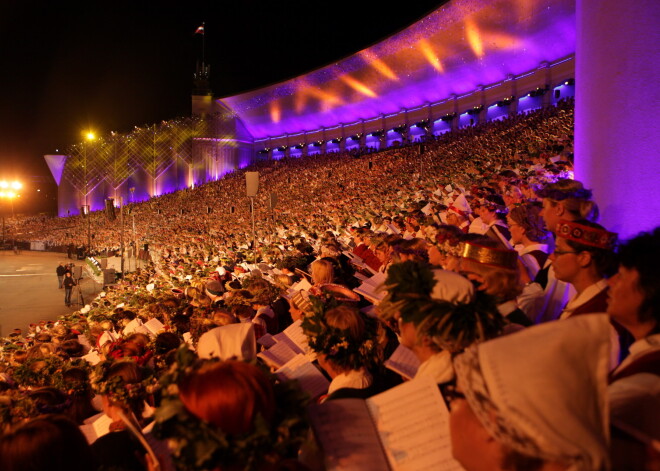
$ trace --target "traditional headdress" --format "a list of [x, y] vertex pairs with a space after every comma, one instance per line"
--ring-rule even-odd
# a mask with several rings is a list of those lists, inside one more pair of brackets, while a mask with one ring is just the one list
[[585, 245], [606, 250], [613, 250], [617, 241], [617, 234], [598, 228], [588, 226], [575, 222], [562, 220], [557, 224], [556, 231], [556, 236], [564, 238]]
[[471, 242], [463, 242], [460, 257], [471, 260], [484, 265], [515, 270], [517, 267], [518, 253], [514, 250], [484, 246]]

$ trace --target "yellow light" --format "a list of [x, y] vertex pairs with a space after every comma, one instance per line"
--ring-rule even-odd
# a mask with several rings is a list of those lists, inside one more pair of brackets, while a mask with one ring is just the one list
[[11, 185], [12, 188], [16, 190], [20, 190], [22, 188], [22, 184], [20, 182], [16, 181], [14, 181]]
[[421, 39], [418, 44], [423, 55], [427, 59], [431, 66], [435, 68], [439, 72], [444, 72], [443, 66], [439, 58], [434, 51], [430, 43], [425, 39]]
[[471, 17], [465, 20], [465, 28], [467, 36], [468, 42], [475, 55], [479, 58], [484, 57], [484, 51], [483, 42], [480, 36], [480, 33], [476, 24], [472, 21]]
[[395, 72], [382, 60], [378, 58], [373, 54], [367, 51], [363, 51], [359, 54], [366, 62], [383, 75], [390, 79], [395, 81], [399, 81], [399, 79]]
[[89, 131], [85, 133], [85, 138], [89, 141], [91, 141], [95, 139], [95, 134], [93, 132]]
[[365, 95], [373, 98], [377, 97], [377, 94], [365, 85], [353, 78], [347, 75], [341, 77], [341, 80], [352, 88], [361, 93]]
[[272, 102], [270, 106], [270, 111], [271, 119], [274, 123], [278, 123], [281, 119], [281, 110], [278, 102]]

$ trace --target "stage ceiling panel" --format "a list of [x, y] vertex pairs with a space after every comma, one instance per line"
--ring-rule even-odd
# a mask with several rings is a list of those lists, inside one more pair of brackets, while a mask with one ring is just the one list
[[451, 0], [429, 15], [396, 35], [339, 62], [284, 82], [220, 100], [238, 115], [256, 139], [271, 137], [345, 124], [434, 103], [455, 94], [459, 96], [473, 91], [481, 85], [488, 85], [537, 68], [543, 61], [552, 62], [575, 53], [575, 0]]

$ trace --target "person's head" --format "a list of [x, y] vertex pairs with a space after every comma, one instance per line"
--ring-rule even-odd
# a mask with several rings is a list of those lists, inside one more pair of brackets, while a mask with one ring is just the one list
[[427, 262], [429, 261], [426, 241], [420, 238], [415, 238], [407, 240], [401, 240], [393, 247], [392, 254], [395, 260], [403, 262], [404, 261], [414, 261]]
[[334, 271], [332, 263], [327, 260], [322, 259], [314, 261], [311, 265], [311, 272], [312, 282], [315, 284], [332, 283], [334, 280]]
[[660, 326], [660, 272], [659, 267], [660, 263], [658, 247], [660, 246], [660, 227], [652, 231], [642, 233], [621, 245], [618, 252], [619, 260], [619, 269], [617, 274], [610, 279], [610, 288], [608, 310], [608, 314], [629, 330], [634, 330], [633, 334], [637, 337], [643, 336], [645, 332], [652, 331]]
[[500, 303], [514, 299], [520, 294], [521, 290], [519, 276], [517, 269], [518, 256], [516, 251], [502, 248], [498, 241], [483, 236], [477, 242], [464, 242], [460, 263], [460, 272], [480, 284], [480, 288], [488, 294], [492, 296]]
[[510, 210], [507, 218], [508, 226], [512, 236], [512, 244], [524, 243], [524, 238], [531, 242], [539, 243], [546, 239], [547, 235], [544, 229], [544, 222], [541, 216], [542, 205], [538, 203], [525, 203]]
[[37, 411], [41, 414], [63, 414], [68, 415], [68, 410], [71, 405], [71, 401], [65, 393], [54, 387], [42, 387], [29, 392], [29, 396], [35, 406]]
[[134, 361], [124, 359], [116, 361], [99, 364], [94, 372], [93, 387], [95, 392], [101, 395], [104, 412], [111, 416], [110, 410], [117, 408], [125, 412], [133, 412], [137, 417], [141, 417], [147, 395], [142, 381], [144, 377], [142, 368]]
[[[310, 348], [317, 353], [320, 366], [333, 378], [340, 374], [373, 366], [382, 360], [381, 356], [382, 352], [378, 340], [378, 321], [362, 314], [354, 307], [341, 304], [337, 305], [330, 301], [330, 307], [319, 309], [314, 309], [305, 316], [302, 325], [303, 331], [307, 335]], [[318, 303], [323, 302], [317, 297]]]
[[227, 434], [238, 435], [246, 434], [254, 429], [256, 416], [259, 416], [268, 423], [273, 419], [276, 407], [272, 385], [264, 373], [256, 366], [235, 360], [229, 360], [224, 362], [211, 364], [185, 377], [179, 385], [179, 396], [188, 411]]
[[558, 230], [555, 251], [550, 255], [557, 279], [573, 284], [582, 277], [588, 277], [597, 280], [613, 275], [617, 267], [617, 257], [613, 250], [616, 239], [616, 234], [608, 232], [602, 226], [586, 220], [582, 220], [578, 222], [559, 221], [557, 225]]
[[374, 252], [376, 256], [381, 263], [387, 263], [390, 258], [390, 245], [384, 241], [380, 241], [374, 248]]
[[579, 316], [558, 323], [548, 323], [483, 343], [468, 350], [453, 361], [457, 377], [456, 393], [445, 390], [446, 398], [450, 400], [450, 429], [453, 455], [467, 471], [535, 471], [544, 469], [584, 471], [605, 471], [608, 463], [608, 435], [607, 384], [610, 326], [606, 315]]
[[544, 219], [546, 228], [553, 233], [555, 232], [557, 223], [561, 220], [587, 220], [595, 222], [598, 218], [599, 212], [597, 205], [591, 200], [592, 196], [591, 190], [585, 189], [582, 183], [575, 180], [565, 179], [544, 186], [541, 190], [537, 191], [537, 195], [542, 198], [543, 208], [540, 215]]
[[470, 345], [500, 335], [504, 321], [490, 298], [482, 293], [476, 293], [473, 284], [463, 276], [447, 270], [432, 269], [422, 264], [411, 262], [392, 265], [386, 283], [388, 294], [379, 307], [385, 318], [393, 316], [398, 322], [402, 344], [414, 350], [420, 359], [424, 356], [442, 350], [458, 352]]
[[3, 471], [40, 471], [50, 469], [73, 471], [91, 471], [97, 468], [93, 454], [84, 436], [76, 424], [64, 416], [58, 415], [48, 415], [33, 419], [19, 426], [9, 433], [4, 435], [0, 441], [0, 461]]

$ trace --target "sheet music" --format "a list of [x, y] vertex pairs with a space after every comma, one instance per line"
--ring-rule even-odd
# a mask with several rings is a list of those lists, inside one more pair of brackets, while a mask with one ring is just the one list
[[297, 353], [290, 348], [289, 348], [287, 344], [283, 342], [276, 342], [272, 347], [256, 355], [268, 363], [278, 368], [284, 365], [296, 357]]
[[375, 304], [378, 304], [386, 295], [385, 291], [378, 291], [378, 288], [386, 281], [386, 277], [384, 273], [376, 273], [376, 274], [364, 281], [359, 287], [354, 289], [353, 291], [363, 296]]
[[164, 325], [156, 318], [152, 318], [141, 326], [147, 329], [147, 330], [149, 334], [155, 336], [159, 333], [164, 329]]
[[141, 319], [136, 317], [136, 318], [130, 321], [123, 330], [123, 335], [126, 336], [139, 331], [139, 327], [143, 325]]
[[322, 404], [311, 405], [309, 409], [311, 422], [314, 433], [324, 453], [327, 471], [381, 471], [390, 469], [385, 457], [379, 438], [365, 401], [358, 399], [330, 400]]
[[265, 347], [265, 348], [269, 348], [276, 344], [277, 340], [270, 334], [267, 333], [258, 339], [257, 338], [257, 343]]
[[387, 368], [399, 374], [405, 378], [410, 379], [414, 378], [420, 365], [420, 361], [410, 349], [400, 344], [390, 357], [383, 363]]
[[298, 320], [285, 329], [283, 332], [286, 336], [298, 346], [311, 362], [316, 359], [316, 355], [310, 348], [308, 344], [308, 337], [304, 332], [301, 325], [303, 320]]
[[280, 342], [284, 343], [295, 352], [298, 353], [304, 354], [305, 352], [283, 332], [281, 332], [273, 336], [273, 339], [277, 341], [275, 342]]
[[328, 389], [330, 383], [316, 367], [301, 354], [300, 353], [275, 372], [280, 379], [293, 380], [298, 380], [302, 389], [309, 393], [313, 399], [327, 393]]
[[396, 471], [461, 471], [462, 467], [452, 458], [449, 428], [449, 413], [436, 384], [431, 379], [419, 379], [405, 383], [369, 399], [367, 403], [392, 469]]
[[109, 416], [102, 412], [85, 420], [83, 424], [79, 428], [86, 438], [88, 443], [91, 444], [100, 437], [110, 432], [109, 426], [113, 421]]

